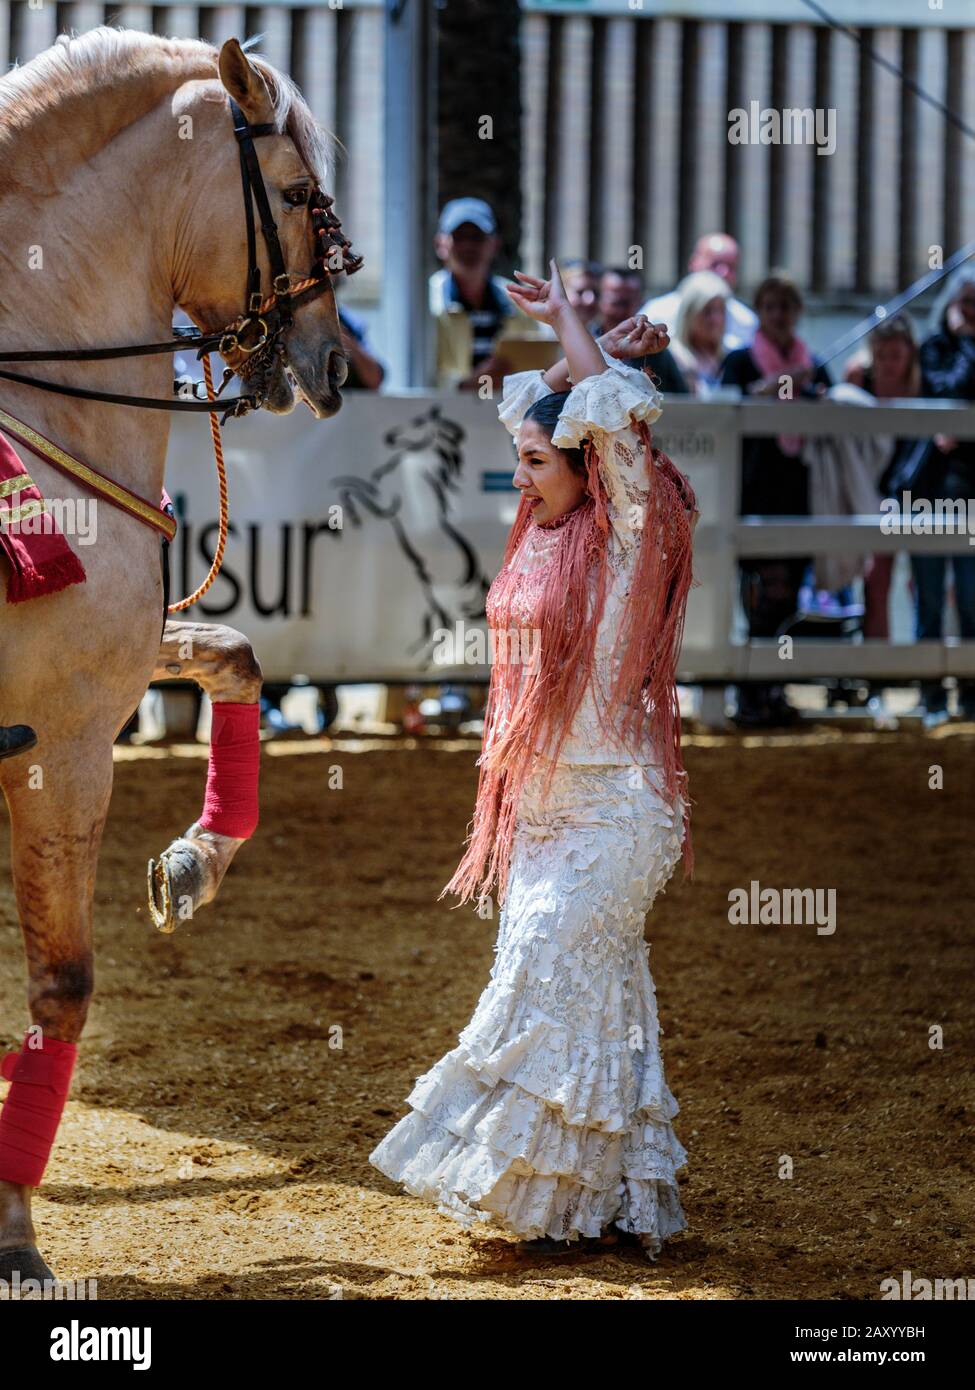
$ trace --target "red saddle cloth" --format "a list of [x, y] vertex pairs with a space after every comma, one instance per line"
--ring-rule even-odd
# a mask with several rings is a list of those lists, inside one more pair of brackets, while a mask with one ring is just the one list
[[55, 593], [71, 585], [85, 582], [86, 576], [83, 566], [68, 544], [46, 502], [17, 453], [4, 435], [0, 432], [0, 546], [11, 564], [11, 573], [7, 588], [7, 603], [17, 603]]

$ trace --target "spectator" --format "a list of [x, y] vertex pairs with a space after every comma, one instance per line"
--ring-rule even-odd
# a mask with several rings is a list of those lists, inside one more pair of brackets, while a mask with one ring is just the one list
[[[737, 282], [739, 251], [737, 242], [728, 234], [719, 232], [701, 236], [688, 263], [689, 272], [710, 271], [719, 276], [727, 285], [731, 294], [726, 304], [726, 321], [724, 343], [725, 353], [750, 345], [759, 321], [752, 310], [733, 295]], [[664, 321], [673, 332], [678, 307], [679, 287], [678, 289], [647, 302], [640, 311], [655, 323]]]
[[[739, 386], [745, 395], [780, 395], [783, 378], [792, 383], [789, 398], [816, 397], [832, 384], [824, 368], [815, 366], [805, 344], [795, 331], [803, 307], [797, 284], [783, 274], [772, 274], [760, 284], [754, 300], [760, 323], [751, 346], [731, 352], [723, 365], [722, 384]], [[746, 437], [742, 441], [741, 515], [809, 515], [809, 486], [807, 469], [801, 458], [803, 439], [794, 435], [771, 437]], [[774, 637], [797, 611], [799, 591], [810, 559], [790, 557], [778, 559], [749, 559], [741, 562], [742, 601], [748, 622], [749, 637]], [[799, 714], [785, 699], [784, 683], [766, 682], [739, 686], [737, 722], [744, 725], [773, 726], [794, 723]]]
[[679, 285], [677, 309], [672, 329], [672, 345], [670, 351], [692, 394], [705, 397], [720, 384], [722, 364], [726, 354], [723, 345], [726, 323], [726, 306], [731, 294], [725, 281], [708, 270], [689, 274]]
[[342, 331], [344, 352], [348, 363], [348, 375], [343, 389], [378, 390], [385, 376], [385, 366], [373, 351], [368, 341], [365, 320], [342, 305], [336, 304], [337, 310]]
[[451, 200], [442, 209], [435, 241], [436, 254], [445, 264], [429, 278], [429, 307], [437, 322], [437, 384], [441, 388], [477, 389], [481, 378], [487, 375], [497, 388], [512, 366], [497, 349], [516, 311], [506, 292], [504, 280], [490, 271], [501, 245], [493, 210], [479, 198], [468, 197]]
[[[625, 268], [610, 268], [602, 271], [598, 282], [597, 315], [588, 323], [589, 331], [606, 347], [606, 339], [623, 323], [637, 318], [636, 305], [642, 297], [642, 280], [639, 273]], [[666, 394], [687, 394], [689, 387], [670, 349], [664, 348], [658, 352], [630, 360], [633, 366], [644, 371], [650, 371], [660, 390]]]
[[[929, 336], [920, 347], [920, 362], [925, 396], [964, 401], [975, 401], [975, 268], [963, 265], [949, 279], [932, 311]], [[975, 442], [937, 435], [927, 457], [922, 477], [916, 480], [933, 506], [935, 499], [969, 500], [975, 497]], [[917, 640], [941, 640], [943, 633], [944, 584], [947, 555], [933, 554], [911, 556], [917, 599], [916, 632]], [[975, 554], [951, 555], [956, 605], [962, 639], [975, 640]], [[930, 726], [948, 719], [946, 694], [940, 681], [921, 684], [926, 725]], [[958, 693], [959, 711], [964, 719], [975, 719], [975, 680], [961, 680]]]
[[643, 284], [640, 272], [624, 267], [607, 267], [601, 272], [598, 283], [595, 322], [589, 326], [595, 338], [613, 329], [620, 323], [637, 315], [643, 296]]
[[579, 258], [572, 258], [559, 263], [567, 299], [591, 332], [593, 322], [595, 318], [601, 268], [597, 263]]
[[[870, 334], [865, 348], [848, 362], [844, 375], [846, 380], [880, 399], [912, 398], [921, 395], [921, 376], [917, 336], [910, 315], [900, 312], [879, 325]], [[878, 553], [868, 558], [863, 574], [865, 607], [863, 633], [865, 638], [887, 640], [889, 636], [888, 606], [894, 558], [892, 553]], [[895, 480], [903, 463], [916, 448], [918, 441], [897, 439], [894, 443], [893, 451], [887, 468], [879, 480], [879, 499], [891, 495]]]

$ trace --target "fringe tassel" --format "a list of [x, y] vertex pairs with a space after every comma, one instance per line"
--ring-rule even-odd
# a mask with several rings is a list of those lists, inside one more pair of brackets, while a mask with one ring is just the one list
[[59, 592], [73, 585], [86, 582], [86, 574], [80, 561], [72, 551], [68, 550], [64, 554], [44, 563], [42, 569], [24, 565], [7, 553], [11, 561], [11, 570], [7, 587], [7, 603], [16, 604]]
[[[513, 643], [495, 644], [476, 803], [463, 858], [439, 897], [454, 892], [462, 903], [487, 895], [495, 884], [499, 903], [505, 899], [512, 841], [521, 791], [542, 747], [550, 756], [546, 787], [594, 671], [596, 633], [604, 610], [609, 578], [609, 511], [595, 444], [585, 441], [589, 499], [553, 525], [562, 531], [552, 559], [537, 571], [519, 574], [514, 562], [532, 518], [523, 498], [508, 540], [502, 566], [487, 598], [488, 623], [495, 632], [530, 627], [541, 634], [541, 654], [530, 669], [510, 659]], [[697, 503], [688, 482], [661, 451], [653, 449], [649, 428], [640, 422], [650, 486], [639, 552], [615, 647], [621, 650], [619, 673], [612, 692], [604, 692], [603, 727], [621, 739], [638, 764], [651, 746], [661, 765], [666, 791], [672, 799], [679, 790], [685, 797], [683, 846], [685, 879], [693, 872], [689, 798], [681, 754], [681, 723], [675, 682], [687, 596], [692, 583], [690, 516]]]
[[693, 583], [691, 515], [698, 504], [688, 481], [663, 452], [653, 447], [650, 428], [642, 421], [637, 424], [651, 476], [647, 507], [637, 563], [616, 643], [620, 653], [620, 671], [609, 702], [616, 733], [627, 746], [639, 746], [649, 712], [651, 739], [661, 761], [666, 791], [671, 798], [680, 790], [685, 796], [684, 835], [684, 878], [693, 872], [693, 848], [690, 829], [690, 803], [681, 753], [681, 722], [675, 677], [682, 644], [687, 599]]

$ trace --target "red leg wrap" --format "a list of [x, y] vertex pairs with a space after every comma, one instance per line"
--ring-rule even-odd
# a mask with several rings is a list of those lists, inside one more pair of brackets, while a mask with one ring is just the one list
[[7, 1054], [0, 1064], [0, 1074], [12, 1083], [0, 1115], [0, 1180], [35, 1187], [40, 1185], [68, 1095], [77, 1054], [76, 1045], [44, 1036], [42, 1046], [32, 1046], [41, 1040], [29, 1033], [20, 1052]]
[[213, 702], [209, 763], [204, 811], [199, 822], [203, 828], [232, 838], [247, 839], [253, 834], [258, 824], [258, 790], [260, 755], [259, 726], [260, 708], [258, 703]]

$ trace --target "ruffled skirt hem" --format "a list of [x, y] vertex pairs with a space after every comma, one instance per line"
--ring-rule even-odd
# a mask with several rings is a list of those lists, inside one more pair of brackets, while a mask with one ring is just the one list
[[519, 1164], [478, 1143], [472, 1144], [414, 1110], [387, 1135], [370, 1156], [370, 1162], [415, 1197], [434, 1204], [439, 1211], [467, 1227], [483, 1224], [496, 1227], [523, 1240], [547, 1237], [572, 1240], [603, 1235], [611, 1225], [647, 1238], [648, 1253], [658, 1254], [665, 1239], [687, 1228], [674, 1177], [643, 1178], [624, 1173], [608, 1188], [592, 1188], [570, 1175], [519, 1171]]
[[540, 777], [528, 784], [520, 802], [508, 899], [501, 917], [492, 977], [456, 1047], [417, 1079], [407, 1101], [411, 1111], [388, 1132], [369, 1157], [374, 1167], [464, 1225], [487, 1224], [523, 1239], [599, 1237], [612, 1226], [638, 1236], [649, 1255], [658, 1253], [664, 1239], [686, 1228], [675, 1175], [688, 1158], [671, 1125], [679, 1108], [665, 1081], [655, 993], [643, 932], [646, 912], [681, 856], [678, 808], [665, 804], [651, 776], [633, 788], [628, 768], [557, 768], [551, 793], [544, 796]]
[[686, 1228], [675, 1175], [688, 1158], [669, 1121], [678, 1108], [670, 1093], [632, 1115], [625, 1127], [614, 1131], [567, 1122], [562, 1105], [526, 1091], [515, 1081], [481, 1079], [481, 1065], [459, 1046], [418, 1081], [409, 1099], [412, 1110], [392, 1128], [370, 1155], [370, 1163], [414, 1196], [431, 1203], [463, 1225], [488, 1224], [525, 1240], [543, 1236], [572, 1240], [604, 1234], [609, 1226], [644, 1237], [649, 1254], [658, 1254], [664, 1239]]

